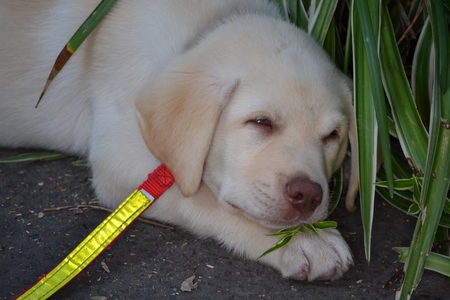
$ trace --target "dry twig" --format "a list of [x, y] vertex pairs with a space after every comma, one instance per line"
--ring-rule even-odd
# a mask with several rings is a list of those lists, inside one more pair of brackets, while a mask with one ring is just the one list
[[425, 1], [423, 1], [420, 8], [415, 16], [403, 34], [399, 40], [398, 39], [397, 45], [399, 45], [407, 35], [412, 28], [413, 26], [416, 22], [418, 18], [421, 14], [425, 6]]

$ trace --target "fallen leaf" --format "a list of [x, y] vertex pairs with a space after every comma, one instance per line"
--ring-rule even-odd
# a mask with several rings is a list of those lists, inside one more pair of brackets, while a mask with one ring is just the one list
[[195, 278], [195, 275], [186, 279], [181, 285], [181, 291], [186, 292], [191, 292], [192, 290], [197, 288], [198, 284], [198, 282], [193, 282]]
[[102, 261], [101, 264], [102, 268], [108, 273], [110, 273], [109, 267], [108, 267], [104, 261]]

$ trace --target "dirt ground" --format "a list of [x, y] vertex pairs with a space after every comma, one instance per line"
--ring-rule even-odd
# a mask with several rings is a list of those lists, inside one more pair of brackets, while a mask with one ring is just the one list
[[[172, 230], [137, 222], [79, 276], [51, 298], [54, 299], [275, 299], [394, 299], [395, 290], [400, 286], [398, 281], [385, 288], [382, 287], [403, 264], [397, 263], [397, 254], [391, 249], [396, 246], [408, 246], [416, 220], [405, 215], [381, 200], [377, 200], [373, 230], [371, 264], [367, 264], [364, 257], [362, 227], [359, 212], [349, 214], [341, 203], [332, 216], [354, 252], [355, 265], [339, 280], [332, 282], [299, 282], [282, 278], [279, 273], [269, 267], [233, 255], [212, 240], [201, 240], [179, 228]], [[43, 213], [43, 209], [85, 203], [94, 199], [89, 170], [84, 167], [75, 167], [69, 163], [77, 159], [71, 157], [55, 161], [0, 164], [0, 264], [2, 272], [0, 279], [0, 299], [12, 299], [33, 284], [42, 275], [50, 271], [102, 221], [107, 217], [108, 213], [100, 210], [63, 210]], [[450, 286], [441, 275], [426, 271], [417, 290], [412, 299], [450, 299]], [[199, 287], [189, 292], [181, 291], [181, 282], [194, 275]], [[22, 150], [0, 149], [0, 159], [26, 152]]]

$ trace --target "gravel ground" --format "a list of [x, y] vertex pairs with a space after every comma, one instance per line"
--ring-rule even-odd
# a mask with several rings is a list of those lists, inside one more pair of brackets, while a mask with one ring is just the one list
[[[271, 268], [233, 255], [212, 240], [201, 240], [177, 227], [173, 230], [136, 222], [107, 250], [81, 274], [55, 295], [51, 299], [118, 299], [286, 299], [394, 299], [395, 290], [399, 287], [398, 281], [385, 288], [381, 287], [403, 265], [396, 262], [397, 254], [391, 249], [396, 246], [408, 246], [414, 228], [415, 220], [406, 216], [381, 200], [377, 199], [372, 240], [372, 257], [370, 266], [365, 262], [362, 236], [362, 228], [359, 212], [347, 213], [341, 203], [332, 216], [354, 252], [355, 264], [341, 279], [333, 282], [299, 282], [283, 278]], [[43, 209], [78, 204], [95, 199], [91, 186], [89, 169], [70, 165], [76, 158], [70, 157], [55, 161], [0, 164], [0, 263], [2, 270], [0, 281], [0, 299], [12, 299], [33, 284], [43, 274], [47, 273], [55, 266], [109, 214], [98, 209], [81, 211], [63, 210], [43, 213]], [[450, 286], [441, 275], [426, 271], [417, 291], [412, 299], [450, 299]], [[181, 291], [181, 282], [194, 275], [198, 287], [190, 292]], [[28, 151], [22, 150], [0, 149], [0, 159]]]

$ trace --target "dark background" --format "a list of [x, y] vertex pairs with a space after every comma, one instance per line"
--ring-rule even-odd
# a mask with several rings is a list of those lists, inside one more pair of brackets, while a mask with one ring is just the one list
[[[361, 220], [359, 212], [348, 213], [341, 202], [331, 218], [339, 223], [340, 230], [354, 252], [355, 265], [339, 280], [332, 282], [299, 282], [282, 278], [277, 271], [256, 262], [234, 256], [212, 240], [201, 240], [178, 228], [171, 230], [136, 222], [108, 249], [79, 276], [51, 298], [54, 299], [88, 299], [101, 296], [105, 299], [286, 299], [393, 299], [400, 282], [394, 283], [386, 288], [382, 287], [403, 264], [396, 262], [398, 255], [391, 248], [398, 246], [408, 246], [415, 226], [415, 219], [407, 216], [378, 198], [376, 202], [372, 242], [372, 256], [370, 266], [365, 262]], [[37, 281], [40, 276], [50, 271], [100, 223], [107, 217], [108, 213], [100, 210], [85, 210], [81, 215], [72, 210], [48, 212], [39, 217], [44, 208], [58, 207], [89, 202], [95, 198], [91, 185], [89, 169], [70, 165], [78, 158], [69, 157], [55, 161], [0, 164], [0, 264], [1, 268], [0, 285], [0, 299], [12, 299]], [[450, 299], [450, 286], [441, 275], [426, 271], [419, 286], [412, 299]], [[189, 293], [180, 291], [182, 281], [194, 275], [199, 288]], [[0, 159], [30, 151], [0, 149]], [[101, 262], [107, 263], [110, 273], [102, 267]]]

